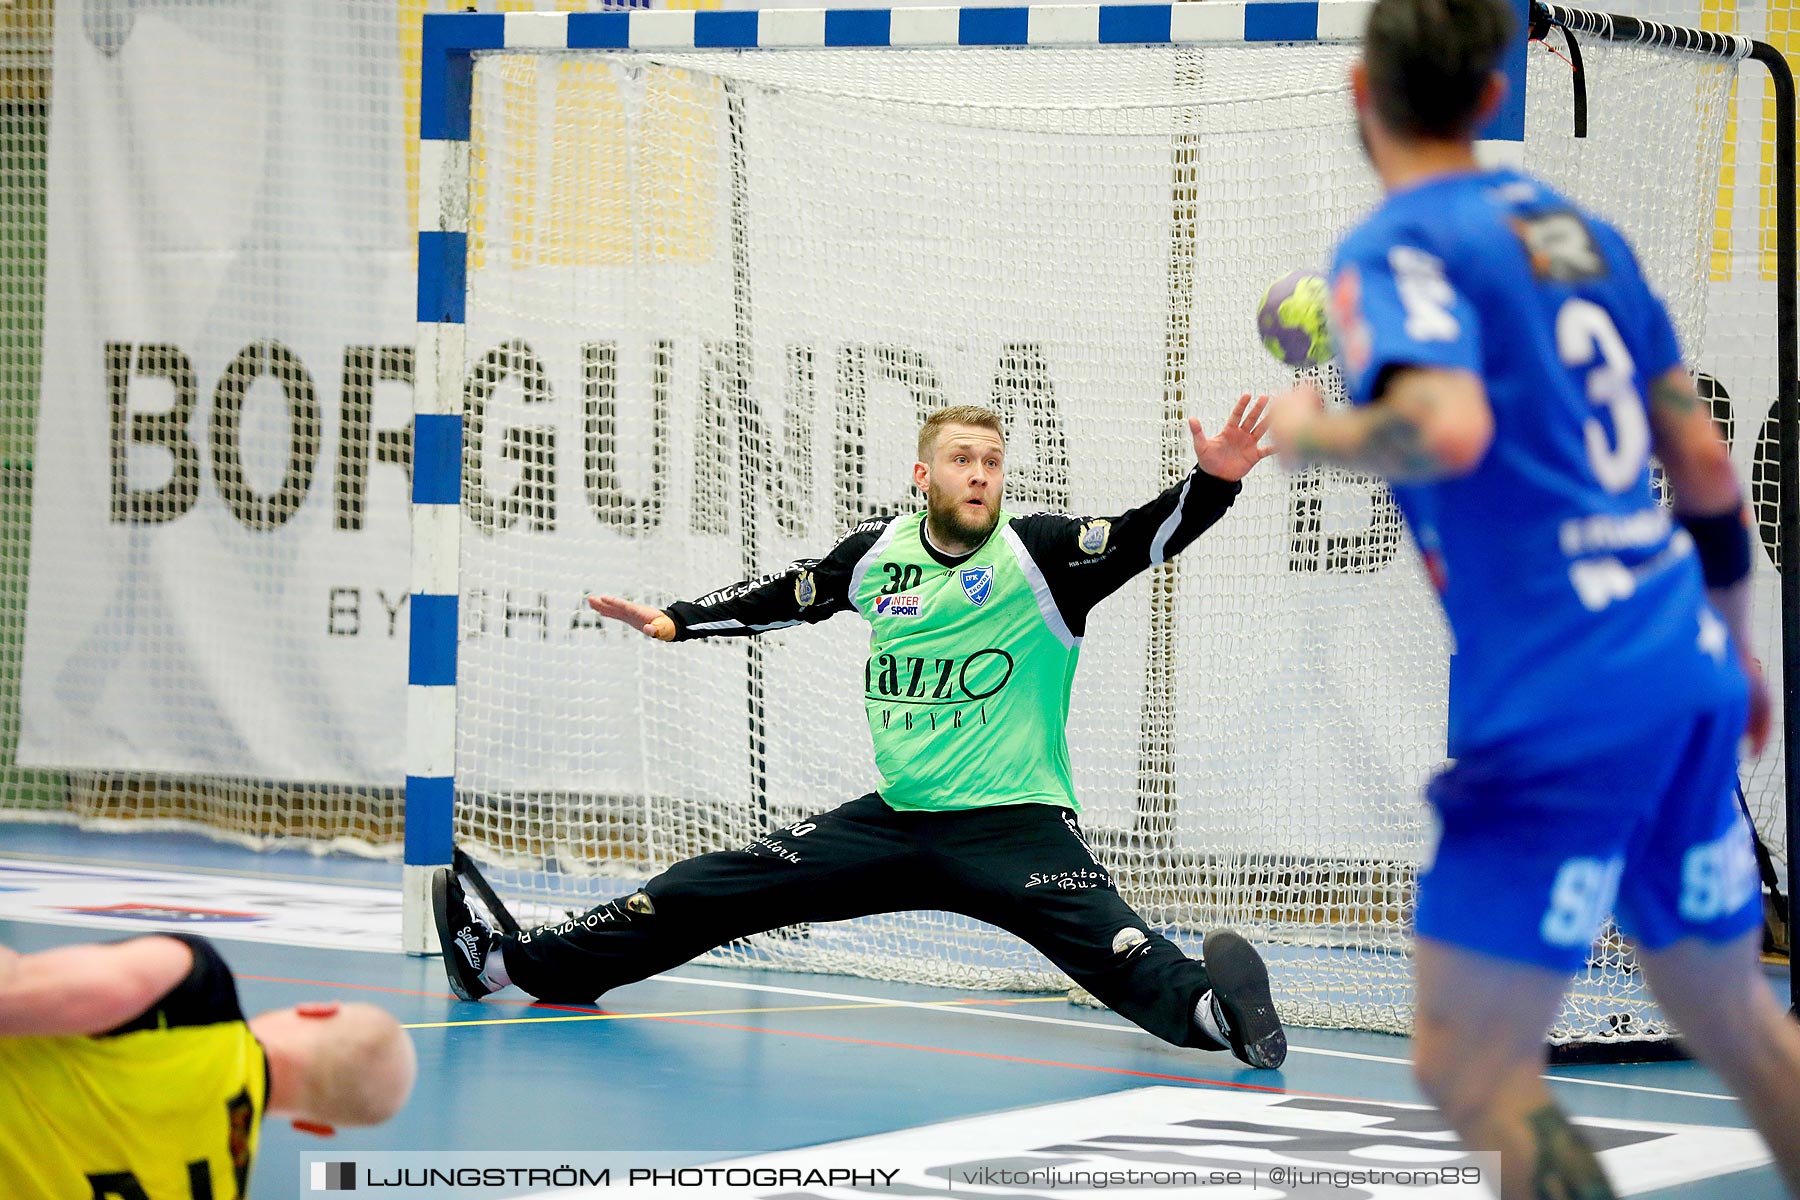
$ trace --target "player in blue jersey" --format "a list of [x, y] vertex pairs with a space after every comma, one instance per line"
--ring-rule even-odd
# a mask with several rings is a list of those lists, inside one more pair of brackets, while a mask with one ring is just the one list
[[[1750, 549], [1739, 486], [1725, 446], [1689, 380], [1669, 319], [1619, 233], [1527, 174], [1479, 168], [1472, 139], [1505, 94], [1496, 64], [1516, 29], [1504, 0], [1379, 0], [1351, 81], [1364, 143], [1387, 198], [1340, 246], [1332, 274], [1332, 323], [1353, 408], [1327, 412], [1309, 385], [1277, 398], [1271, 432], [1287, 463], [1328, 463], [1386, 475], [1431, 571], [1454, 635], [1449, 722], [1451, 765], [1429, 787], [1441, 838], [1418, 887], [1415, 1071], [1422, 1086], [1472, 1148], [1502, 1151], [1505, 1197], [1611, 1195], [1596, 1158], [1552, 1100], [1542, 1080], [1543, 1042], [1567, 984], [1610, 911], [1636, 943], [1645, 975], [1691, 1047], [1735, 1088], [1773, 1150], [1788, 1188], [1800, 1195], [1800, 1030], [1781, 1013], [1757, 966], [1760, 898], [1749, 833], [1733, 802], [1738, 742], [1745, 733], [1759, 751], [1769, 728], [1769, 697], [1751, 654], [1748, 620]], [[1673, 514], [1655, 502], [1648, 462], [1654, 452], [1675, 495]]]

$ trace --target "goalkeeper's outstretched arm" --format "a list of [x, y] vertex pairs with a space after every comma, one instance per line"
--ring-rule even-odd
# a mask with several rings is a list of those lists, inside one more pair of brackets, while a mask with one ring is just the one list
[[1057, 514], [1035, 514], [1014, 522], [1021, 539], [1043, 576], [1058, 610], [1071, 631], [1081, 637], [1090, 610], [1134, 576], [1177, 555], [1222, 517], [1240, 492], [1242, 477], [1273, 450], [1262, 445], [1268, 398], [1243, 395], [1218, 433], [1208, 437], [1197, 418], [1187, 422], [1197, 461], [1191, 473], [1145, 504], [1111, 517], [1074, 517]]
[[588, 604], [602, 616], [622, 621], [651, 637], [667, 641], [705, 637], [748, 636], [805, 623], [815, 623], [852, 608], [849, 592], [853, 569], [893, 518], [881, 517], [862, 522], [824, 558], [800, 560], [775, 573], [733, 584], [689, 602], [678, 602], [661, 609], [606, 595], [588, 597]]

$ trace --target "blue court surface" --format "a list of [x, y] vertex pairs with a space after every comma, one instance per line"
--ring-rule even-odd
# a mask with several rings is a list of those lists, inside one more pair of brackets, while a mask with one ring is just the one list
[[[57, 827], [0, 824], [0, 890], [44, 870], [180, 872], [218, 890], [217, 914], [180, 923], [214, 937], [236, 973], [248, 1013], [315, 998], [362, 999], [387, 1008], [411, 1029], [419, 1057], [419, 1081], [408, 1107], [389, 1125], [322, 1141], [267, 1122], [250, 1195], [265, 1200], [314, 1194], [303, 1182], [302, 1155], [412, 1150], [502, 1152], [585, 1153], [654, 1153], [656, 1165], [705, 1164], [862, 1138], [871, 1157], [887, 1146], [964, 1146], [974, 1137], [995, 1157], [1056, 1154], [1056, 1161], [1106, 1167], [1171, 1159], [1166, 1150], [1201, 1130], [1253, 1140], [1298, 1123], [1338, 1130], [1343, 1162], [1358, 1162], [1354, 1131], [1382, 1125], [1442, 1144], [1435, 1114], [1386, 1106], [1424, 1103], [1409, 1075], [1407, 1039], [1379, 1034], [1291, 1029], [1291, 1056], [1279, 1072], [1248, 1071], [1228, 1056], [1169, 1048], [1112, 1014], [1071, 1005], [1064, 997], [970, 992], [844, 978], [692, 965], [608, 994], [596, 1007], [537, 1005], [511, 989], [477, 1005], [451, 996], [438, 962], [395, 953], [245, 940], [228, 901], [246, 883], [269, 894], [283, 881], [353, 884], [371, 907], [395, 902], [398, 865], [293, 852], [256, 853], [177, 834], [87, 834]], [[1765, 1152], [1745, 1137], [1746, 1119], [1715, 1077], [1694, 1063], [1550, 1068], [1554, 1093], [1577, 1119], [1592, 1119], [1605, 1162], [1628, 1193], [1662, 1198], [1756, 1200], [1783, 1194]], [[77, 941], [118, 939], [127, 923], [67, 904], [50, 919], [0, 918], [0, 941], [25, 953]], [[1278, 1189], [1264, 1182], [1259, 1190], [1152, 1187], [1132, 1195], [1399, 1195], [1398, 1191]], [[927, 1194], [1036, 1197], [1087, 1192], [961, 1185]], [[144, 909], [143, 930], [172, 927]], [[517, 1195], [524, 1189], [468, 1191], [467, 1195]], [[789, 1196], [853, 1194], [789, 1189]], [[1785, 972], [1770, 983], [1786, 996]]]

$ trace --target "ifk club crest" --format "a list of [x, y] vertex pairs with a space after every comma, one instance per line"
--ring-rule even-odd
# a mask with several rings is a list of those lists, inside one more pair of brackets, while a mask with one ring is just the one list
[[990, 565], [961, 569], [959, 576], [960, 582], [965, 594], [972, 604], [978, 607], [984, 604], [992, 591], [993, 581], [993, 569]]

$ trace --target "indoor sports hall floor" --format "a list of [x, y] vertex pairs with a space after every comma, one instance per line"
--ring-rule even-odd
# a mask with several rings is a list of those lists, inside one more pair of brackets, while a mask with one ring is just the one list
[[[534, 1006], [511, 990], [477, 1006], [451, 996], [437, 962], [384, 951], [272, 943], [231, 914], [243, 887], [308, 881], [355, 887], [371, 908], [389, 904], [398, 887], [398, 866], [295, 852], [253, 853], [182, 835], [82, 833], [58, 827], [0, 823], [0, 942], [25, 952], [161, 928], [196, 928], [215, 938], [236, 972], [247, 1013], [327, 996], [371, 1000], [411, 1027], [421, 1070], [412, 1101], [391, 1125], [322, 1142], [268, 1122], [250, 1193], [258, 1200], [312, 1195], [301, 1157], [408, 1150], [543, 1151], [549, 1167], [578, 1152], [658, 1153], [656, 1164], [703, 1164], [860, 1138], [871, 1163], [921, 1126], [912, 1143], [954, 1145], [974, 1135], [996, 1159], [1112, 1167], [1172, 1162], [1199, 1130], [1246, 1146], [1312, 1120], [1339, 1131], [1339, 1162], [1362, 1163], [1352, 1129], [1383, 1126], [1418, 1145], [1443, 1136], [1431, 1115], [1389, 1106], [1422, 1103], [1408, 1073], [1406, 1039], [1375, 1034], [1291, 1029], [1291, 1056], [1280, 1072], [1250, 1072], [1228, 1056], [1169, 1048], [1114, 1017], [1049, 998], [882, 984], [854, 978], [691, 966], [610, 994], [592, 1008]], [[1631, 1192], [1673, 1200], [1774, 1198], [1782, 1193], [1766, 1157], [1746, 1168], [1743, 1115], [1704, 1068], [1681, 1064], [1552, 1068], [1554, 1094], [1608, 1146], [1603, 1158]], [[164, 886], [167, 871], [188, 877], [181, 905], [105, 905], [100, 884], [137, 868]], [[1265, 1179], [1256, 1187], [1131, 1189], [1132, 1196], [1401, 1195], [1397, 1190], [1274, 1187]], [[1102, 1193], [960, 1183], [910, 1194], [1029, 1197]], [[96, 904], [37, 903], [41, 883], [58, 878], [94, 892]], [[191, 897], [216, 893], [216, 921]], [[789, 1195], [839, 1196], [849, 1192], [788, 1190]], [[486, 1189], [465, 1193], [493, 1197], [524, 1192]], [[1786, 997], [1785, 973], [1770, 982]]]

